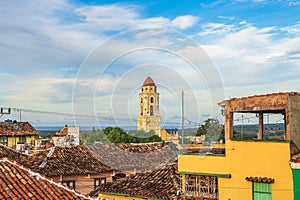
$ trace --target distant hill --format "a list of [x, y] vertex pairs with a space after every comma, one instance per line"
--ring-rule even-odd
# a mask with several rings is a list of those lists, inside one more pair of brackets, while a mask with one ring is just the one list
[[[244, 125], [235, 125], [234, 128], [234, 139], [255, 139], [257, 135], [258, 131], [258, 124], [248, 124]], [[280, 140], [284, 139], [284, 128], [285, 128], [283, 123], [276, 123], [272, 124], [265, 124], [264, 127], [264, 139], [276, 140]]]

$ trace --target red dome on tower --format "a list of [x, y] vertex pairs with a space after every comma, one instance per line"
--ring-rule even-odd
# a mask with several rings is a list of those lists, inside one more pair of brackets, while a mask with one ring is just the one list
[[143, 86], [155, 86], [155, 84], [151, 77], [149, 75], [145, 80], [143, 84]]

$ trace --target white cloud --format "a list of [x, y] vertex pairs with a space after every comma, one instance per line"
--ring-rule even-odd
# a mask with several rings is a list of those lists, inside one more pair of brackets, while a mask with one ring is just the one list
[[234, 30], [235, 30], [235, 26], [231, 24], [230, 25], [219, 23], [206, 23], [208, 24], [203, 24], [202, 27], [203, 31], [201, 31], [198, 35], [202, 36], [209, 35], [222, 34], [230, 32]]
[[289, 1], [287, 2], [288, 6], [294, 6], [292, 7], [296, 6], [300, 6], [300, 2], [298, 1]]
[[[278, 39], [276, 34], [278, 31], [278, 27], [267, 27], [259, 28], [249, 24], [241, 26], [235, 25], [231, 32], [225, 32], [212, 40], [208, 41], [205, 41], [205, 45], [202, 46], [208, 54], [219, 70], [226, 86], [226, 91], [230, 91], [230, 95], [237, 96], [246, 95], [247, 91], [241, 92], [241, 88], [251, 88], [251, 94], [259, 94], [263, 92], [273, 92], [274, 87], [268, 87], [273, 84], [279, 87], [275, 90], [277, 91], [281, 89], [285, 91], [294, 87], [293, 86], [285, 87], [280, 87], [277, 83], [284, 82], [287, 80], [294, 81], [298, 80], [297, 75], [300, 69], [300, 60], [298, 56], [300, 51], [300, 37], [298, 36], [284, 38]], [[264, 85], [269, 88], [259, 89], [259, 85]], [[297, 90], [295, 86], [293, 90]]]
[[157, 17], [144, 18], [139, 12], [139, 7], [130, 5], [125, 5], [113, 4], [115, 5], [87, 6], [76, 9], [77, 14], [84, 18], [85, 22], [100, 26], [102, 31], [116, 31], [132, 29], [139, 28], [162, 28], [173, 27], [182, 30], [189, 28], [196, 24], [199, 18], [191, 15], [178, 16], [173, 20], [161, 16]]
[[[201, 102], [201, 109], [206, 113], [210, 113], [209, 91], [205, 90], [205, 80], [182, 61], [178, 61], [179, 57], [168, 56], [163, 50], [170, 48], [175, 53], [189, 53], [190, 57], [198, 57], [198, 51], [188, 49], [192, 44], [183, 45], [182, 41], [186, 39], [164, 34], [163, 30], [154, 29], [139, 32], [109, 43], [101, 54], [96, 54], [88, 64], [92, 64], [89, 69], [93, 77], [74, 80], [75, 74], [83, 60], [92, 48], [109, 37], [106, 32], [115, 31], [125, 31], [138, 28], [173, 28], [183, 30], [193, 27], [198, 23], [199, 18], [192, 15], [186, 15], [169, 18], [163, 16], [149, 17], [142, 16], [141, 7], [125, 4], [120, 4], [78, 7], [64, 0], [57, 0], [49, 2], [34, 0], [25, 2], [12, 0], [0, 2], [0, 40], [1, 70], [0, 77], [1, 97], [1, 105], [65, 112], [72, 110], [72, 102], [73, 82], [77, 81], [78, 98], [74, 100], [82, 104], [78, 112], [86, 112], [90, 114], [94, 111], [92, 105], [96, 102], [100, 110], [110, 114], [111, 98], [114, 98], [116, 107], [127, 103], [134, 107], [135, 101], [123, 101], [125, 97], [135, 98], [134, 93], [147, 75], [151, 75], [158, 82], [165, 93], [161, 95], [163, 108], [169, 116], [177, 115], [178, 102], [174, 94], [183, 88], [188, 88], [190, 93], [198, 94], [196, 103]], [[288, 37], [275, 38], [278, 27], [266, 27], [260, 28], [245, 21], [235, 23], [230, 24], [226, 23], [206, 23], [202, 25], [202, 30], [194, 39], [200, 42], [222, 75], [228, 93], [233, 96], [249, 95], [249, 91], [254, 94], [280, 89], [291, 90], [299, 84], [297, 75], [300, 71], [300, 53], [299, 23], [279, 29], [287, 32]], [[97, 78], [105, 66], [107, 59], [114, 60], [119, 67], [111, 70], [101, 78], [101, 83], [97, 86]], [[161, 47], [161, 52], [150, 53], [142, 47], [154, 47]], [[218, 20], [234, 21], [233, 17], [218, 16]], [[207, 79], [213, 75], [207, 69], [203, 68]], [[188, 105], [189, 113], [193, 113], [195, 108], [192, 103]], [[223, 1], [216, 1], [212, 4], [203, 6], [215, 6]], [[131, 53], [122, 58], [119, 52]], [[95, 94], [95, 102], [93, 98], [91, 94]], [[121, 112], [127, 113], [122, 107]], [[130, 113], [134, 116], [135, 110]], [[144, 67], [143, 71], [137, 70]], [[146, 63], [147, 67], [142, 65]], [[129, 108], [134, 110], [138, 108]]]
[[[297, 23], [293, 25], [281, 28], [280, 30], [285, 31], [291, 34], [300, 35], [300, 22]], [[300, 5], [300, 2], [299, 3]]]
[[193, 26], [198, 22], [199, 18], [191, 15], [186, 15], [184, 16], [179, 16], [175, 18], [172, 22], [172, 26], [183, 30], [184, 29], [185, 29], [189, 28]]
[[99, 25], [103, 31], [119, 30], [123, 30], [126, 28], [133, 28], [139, 15], [135, 10], [134, 8], [129, 6], [125, 7], [126, 6], [111, 5], [108, 5], [104, 6], [89, 6], [81, 7], [76, 9], [77, 14], [83, 17], [85, 22], [90, 23], [97, 25]]

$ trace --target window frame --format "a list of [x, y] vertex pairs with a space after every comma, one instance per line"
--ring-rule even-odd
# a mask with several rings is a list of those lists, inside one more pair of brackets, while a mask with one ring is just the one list
[[2, 144], [8, 146], [8, 137], [6, 136], [1, 136], [0, 139], [0, 144]]
[[[99, 178], [94, 178], [94, 189], [95, 189], [100, 186], [103, 185], [107, 184], [106, 183], [106, 177], [97, 177]], [[97, 180], [99, 182], [97, 185]], [[104, 180], [104, 183], [101, 182]]]
[[61, 181], [61, 184], [66, 186], [75, 190], [76, 186], [75, 182], [76, 184], [75, 180], [63, 180], [65, 181]]

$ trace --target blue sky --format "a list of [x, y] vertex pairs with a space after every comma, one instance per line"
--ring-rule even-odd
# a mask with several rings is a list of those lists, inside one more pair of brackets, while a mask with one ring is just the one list
[[[151, 76], [157, 84], [160, 95], [161, 112], [165, 122], [180, 122], [180, 91], [185, 90], [186, 116], [192, 122], [201, 122], [205, 117], [210, 116], [221, 118], [217, 102], [227, 98], [285, 91], [299, 91], [300, 79], [300, 2], [291, 0], [267, 1], [262, 0], [194, 1], [190, 0], [174, 1], [85, 1], [75, 0], [29, 1], [13, 0], [0, 2], [0, 106], [50, 111], [92, 115], [121, 119], [119, 123], [134, 125], [138, 109], [138, 95], [140, 87], [146, 77]], [[24, 112], [22, 116], [24, 120], [28, 120], [37, 125], [74, 123], [74, 119], [67, 117], [32, 114]], [[99, 123], [96, 119], [84, 119], [79, 117], [75, 119], [75, 124]], [[19, 114], [15, 113], [9, 118], [17, 118]], [[122, 119], [132, 119], [127, 121]]]

